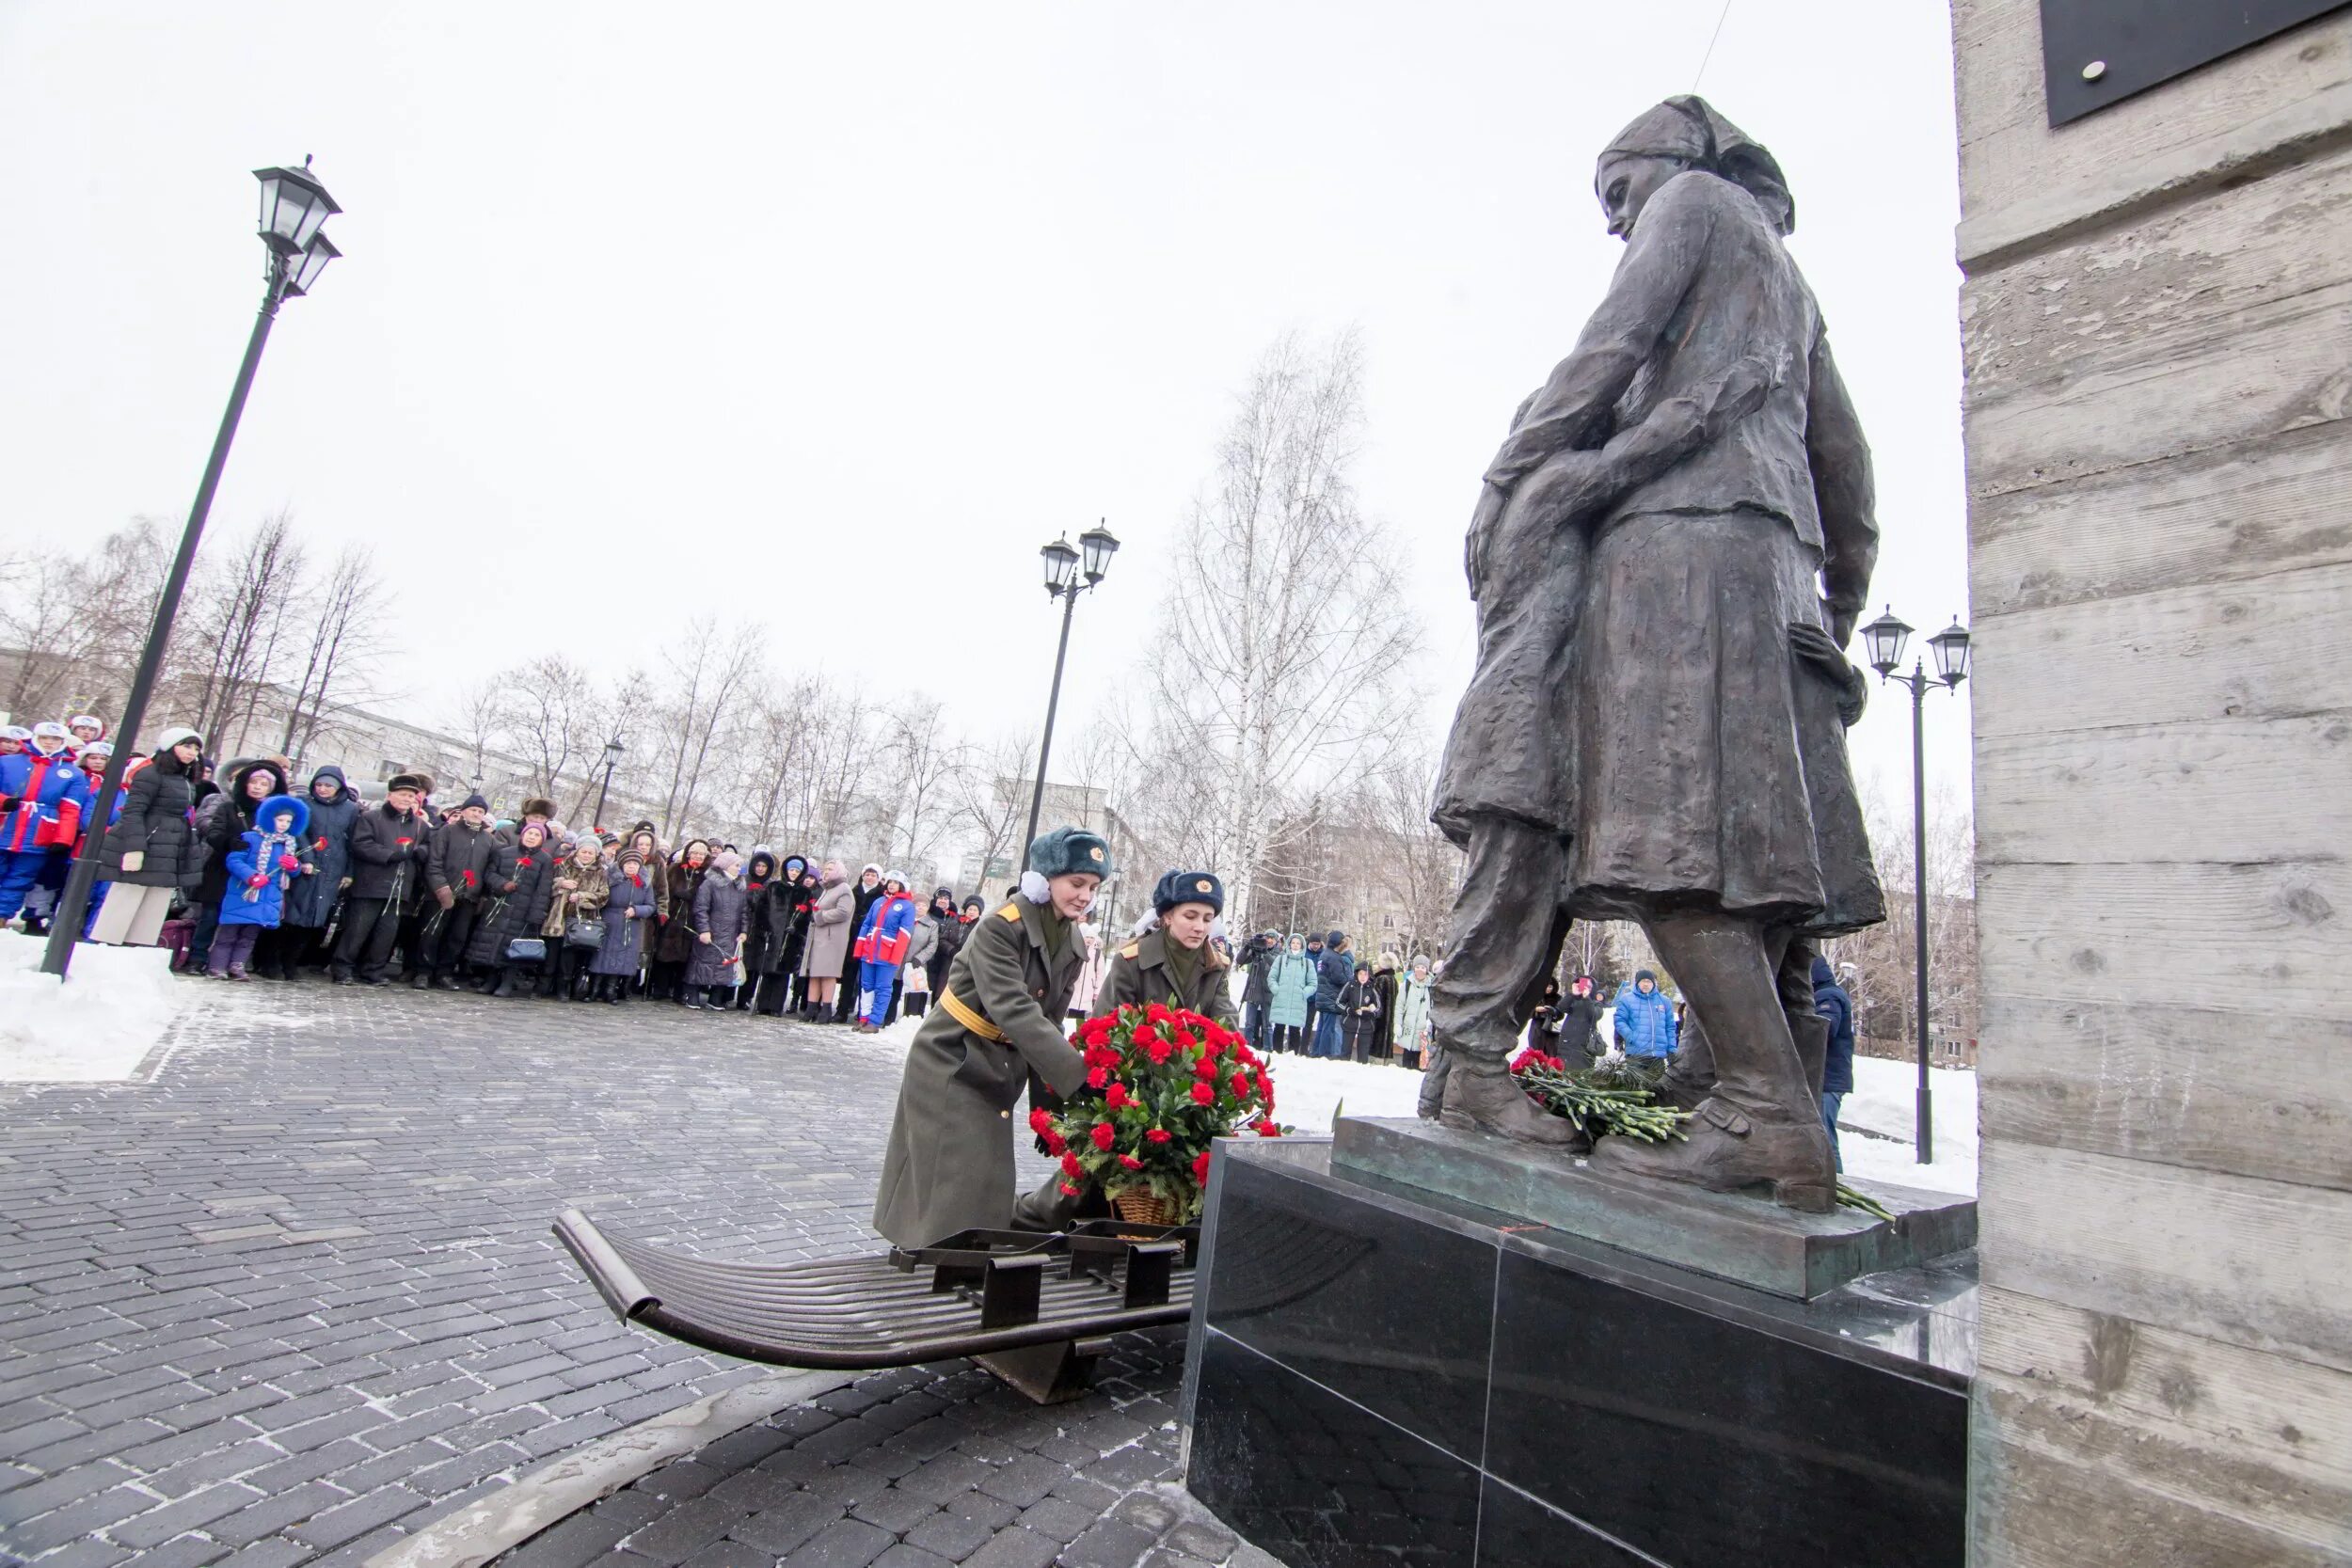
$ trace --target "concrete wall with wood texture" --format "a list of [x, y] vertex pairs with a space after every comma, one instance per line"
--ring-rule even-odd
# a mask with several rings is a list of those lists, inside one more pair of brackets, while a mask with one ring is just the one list
[[1975, 772], [1981, 978], [1982, 1328], [1972, 1451], [1972, 1560], [1988, 1568], [2242, 1568], [2352, 1562], [2352, 10], [2341, 10], [2056, 131], [2045, 122], [2038, 0], [1955, 0], [1975, 689]]

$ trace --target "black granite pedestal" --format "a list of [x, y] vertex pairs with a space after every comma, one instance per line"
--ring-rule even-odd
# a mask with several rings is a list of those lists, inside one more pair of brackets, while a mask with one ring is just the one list
[[1327, 1139], [1226, 1143], [1211, 1183], [1184, 1394], [1190, 1490], [1237, 1531], [1296, 1568], [1351, 1565], [1738, 1568], [1954, 1568], [1963, 1561], [1967, 1383], [1975, 1362], [1974, 1254], [1868, 1276], [1804, 1303], [1786, 1299], [1370, 1176], [1333, 1170]]

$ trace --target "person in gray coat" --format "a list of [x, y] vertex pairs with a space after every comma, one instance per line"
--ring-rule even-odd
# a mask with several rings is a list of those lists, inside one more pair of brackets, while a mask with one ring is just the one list
[[1087, 1078], [1083, 1056], [1064, 1037], [1062, 1022], [1084, 954], [1076, 931], [1111, 865], [1106, 843], [1094, 833], [1064, 826], [1031, 844], [1020, 892], [977, 924], [950, 967], [948, 980], [912, 1042], [875, 1201], [874, 1228], [900, 1247], [925, 1247], [969, 1227], [1053, 1229], [1057, 1216], [1044, 1212], [1035, 1193], [1015, 1201], [1013, 1108], [1034, 1078], [1056, 1095], [1073, 1094]]
[[849, 883], [845, 864], [836, 859], [828, 859], [821, 867], [819, 895], [811, 912], [800, 972], [805, 980], [803, 1012], [810, 1022], [834, 1022], [837, 980], [850, 948], [855, 895]]
[[693, 947], [690, 957], [682, 1005], [691, 1010], [721, 1009], [726, 1005], [722, 993], [734, 988], [741, 979], [740, 958], [747, 932], [749, 909], [747, 892], [737, 875], [741, 863], [734, 850], [722, 850], [694, 894], [692, 912]]

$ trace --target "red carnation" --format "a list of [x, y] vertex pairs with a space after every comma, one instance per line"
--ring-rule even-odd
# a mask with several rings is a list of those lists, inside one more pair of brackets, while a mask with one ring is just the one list
[[413, 840], [408, 837], [402, 837], [396, 840], [398, 846], [405, 847], [409, 847], [413, 844]]
[[1173, 1134], [1165, 1129], [1155, 1127], [1146, 1132], [1145, 1137], [1148, 1142], [1157, 1145], [1163, 1145], [1172, 1141]]
[[1099, 1090], [1105, 1088], [1109, 1081], [1108, 1068], [1097, 1066], [1089, 1073], [1087, 1080], [1089, 1086]]
[[1113, 1126], [1108, 1123], [1098, 1123], [1092, 1128], [1090, 1135], [1097, 1149], [1104, 1151], [1109, 1151], [1116, 1141], [1117, 1133]]
[[1041, 1136], [1046, 1134], [1052, 1131], [1053, 1119], [1050, 1113], [1041, 1108], [1033, 1110], [1028, 1117], [1028, 1123], [1034, 1132]]
[[1165, 1042], [1154, 1041], [1147, 1050], [1147, 1055], [1154, 1066], [1164, 1065], [1174, 1051], [1174, 1047]]
[[1081, 1175], [1084, 1167], [1076, 1154], [1064, 1153], [1059, 1162], [1065, 1173], [1073, 1176]]
[[1208, 1180], [1212, 1155], [1212, 1151], [1205, 1149], [1193, 1161], [1192, 1171], [1196, 1183], [1205, 1186]]
[[1187, 1030], [1179, 1029], [1174, 1036], [1176, 1045], [1180, 1048], [1188, 1051], [1197, 1048], [1200, 1042], [1197, 1037]]
[[1160, 1043], [1159, 1037], [1147, 1026], [1137, 1026], [1132, 1037], [1133, 1047], [1151, 1051]]
[[1106, 1103], [1109, 1108], [1115, 1110], [1122, 1108], [1133, 1102], [1133, 1098], [1128, 1092], [1124, 1084], [1113, 1082], [1108, 1087], [1106, 1095]]
[[1216, 1090], [1211, 1083], [1198, 1081], [1193, 1084], [1191, 1093], [1196, 1103], [1204, 1105], [1213, 1104], [1216, 1097]]
[[319, 851], [325, 851], [328, 847], [326, 838], [323, 836], [314, 839], [313, 848]]
[[1107, 1016], [1087, 1020], [1080, 1027], [1079, 1033], [1089, 1044], [1100, 1045], [1108, 1038], [1113, 1022]]
[[1066, 1139], [1057, 1132], [1049, 1130], [1042, 1134], [1044, 1146], [1049, 1154], [1057, 1156], [1066, 1153], [1068, 1146]]
[[1143, 1162], [1136, 1156], [1129, 1154], [1120, 1154], [1118, 1158], [1120, 1164], [1125, 1168], [1131, 1170], [1138, 1170], [1143, 1168]]
[[1082, 1189], [1066, 1181], [1059, 1184], [1059, 1189], [1063, 1194], [1073, 1196], [1082, 1196]]
[[1236, 1100], [1248, 1100], [1250, 1095], [1250, 1083], [1247, 1074], [1236, 1070], [1231, 1081], [1231, 1087]]
[[1279, 1125], [1269, 1119], [1259, 1122], [1255, 1130], [1259, 1137], [1276, 1137], [1281, 1135], [1281, 1130]]
[[1168, 1022], [1172, 1016], [1168, 1008], [1162, 1004], [1152, 1003], [1146, 1006], [1145, 1014], [1147, 1022], [1153, 1024], [1159, 1024]]
[[1197, 1063], [1194, 1069], [1197, 1076], [1203, 1080], [1214, 1080], [1218, 1074], [1219, 1069], [1216, 1059], [1212, 1055], [1204, 1055]]

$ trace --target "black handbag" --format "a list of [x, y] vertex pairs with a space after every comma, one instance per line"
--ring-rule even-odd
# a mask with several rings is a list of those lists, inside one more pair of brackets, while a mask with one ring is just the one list
[[604, 921], [599, 915], [578, 919], [566, 927], [564, 939], [564, 945], [569, 948], [596, 949], [601, 947], [605, 934]]
[[543, 962], [547, 957], [547, 944], [542, 937], [516, 937], [509, 939], [504, 948], [503, 958], [506, 963]]

